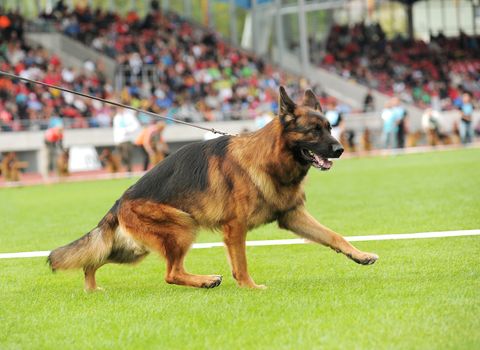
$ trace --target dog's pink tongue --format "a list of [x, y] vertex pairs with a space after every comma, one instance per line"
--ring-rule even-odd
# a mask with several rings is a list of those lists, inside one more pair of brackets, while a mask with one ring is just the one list
[[325, 158], [321, 158], [317, 155], [315, 154], [314, 156], [317, 163], [321, 168], [326, 170], [330, 169], [332, 165], [332, 161], [329, 160]]
[[322, 167], [325, 169], [330, 169], [333, 163], [331, 163], [333, 162], [327, 159], [322, 159], [323, 161]]

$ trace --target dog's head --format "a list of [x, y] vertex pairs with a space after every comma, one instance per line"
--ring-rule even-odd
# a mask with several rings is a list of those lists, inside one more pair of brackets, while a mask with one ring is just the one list
[[331, 134], [331, 127], [328, 121], [323, 114], [322, 109], [315, 95], [312, 90], [306, 90], [302, 103], [298, 105], [291, 100], [283, 87], [280, 87], [279, 94], [279, 116], [283, 129], [283, 136], [286, 142], [287, 146], [292, 152], [296, 161], [303, 165], [310, 165], [322, 170], [329, 170], [333, 163], [327, 158], [339, 158], [344, 150], [341, 144]]

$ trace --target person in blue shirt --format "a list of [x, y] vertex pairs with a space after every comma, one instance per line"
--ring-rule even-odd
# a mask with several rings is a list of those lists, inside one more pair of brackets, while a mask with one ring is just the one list
[[396, 108], [396, 104], [395, 99], [391, 99], [386, 103], [385, 107], [382, 112], [381, 117], [383, 121], [383, 136], [384, 148], [397, 148], [397, 139], [398, 125], [398, 121], [400, 114]]
[[394, 121], [396, 125], [396, 131], [395, 135], [396, 139], [396, 148], [405, 148], [405, 140], [407, 132], [407, 114], [406, 109], [402, 106], [399, 98], [395, 97], [392, 101], [392, 112]]
[[473, 138], [472, 120], [473, 116], [473, 105], [471, 101], [471, 95], [468, 93], [464, 93], [462, 97], [462, 104], [460, 108], [461, 116], [459, 127], [459, 131], [462, 144], [471, 143]]
[[327, 105], [327, 109], [325, 113], [325, 116], [328, 120], [330, 124], [331, 128], [331, 134], [335, 139], [340, 140], [342, 132], [343, 132], [343, 119], [342, 114], [338, 109], [336, 103], [337, 102], [332, 101]]

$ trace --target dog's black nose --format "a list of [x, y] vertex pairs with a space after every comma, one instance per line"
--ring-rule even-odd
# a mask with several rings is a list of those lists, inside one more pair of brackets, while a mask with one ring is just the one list
[[344, 150], [344, 149], [341, 144], [337, 143], [331, 146], [332, 154], [333, 154], [332, 158], [339, 158], [342, 154]]

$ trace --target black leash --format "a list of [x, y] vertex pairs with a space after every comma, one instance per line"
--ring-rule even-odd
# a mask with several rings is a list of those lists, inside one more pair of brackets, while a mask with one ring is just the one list
[[6, 72], [0, 70], [0, 74], [9, 77], [13, 79], [17, 79], [22, 80], [27, 82], [62, 91], [88, 98], [99, 101], [103, 103], [110, 104], [115, 106], [133, 110], [139, 113], [144, 113], [154, 117], [166, 120], [200, 129], [211, 132], [215, 134], [225, 135], [230, 136], [235, 136], [226, 132], [220, 131], [213, 128], [208, 128], [200, 126], [180, 120], [160, 115], [156, 113], [136, 108], [131, 106], [90, 95], [75, 91], [65, 88], [30, 79]]

